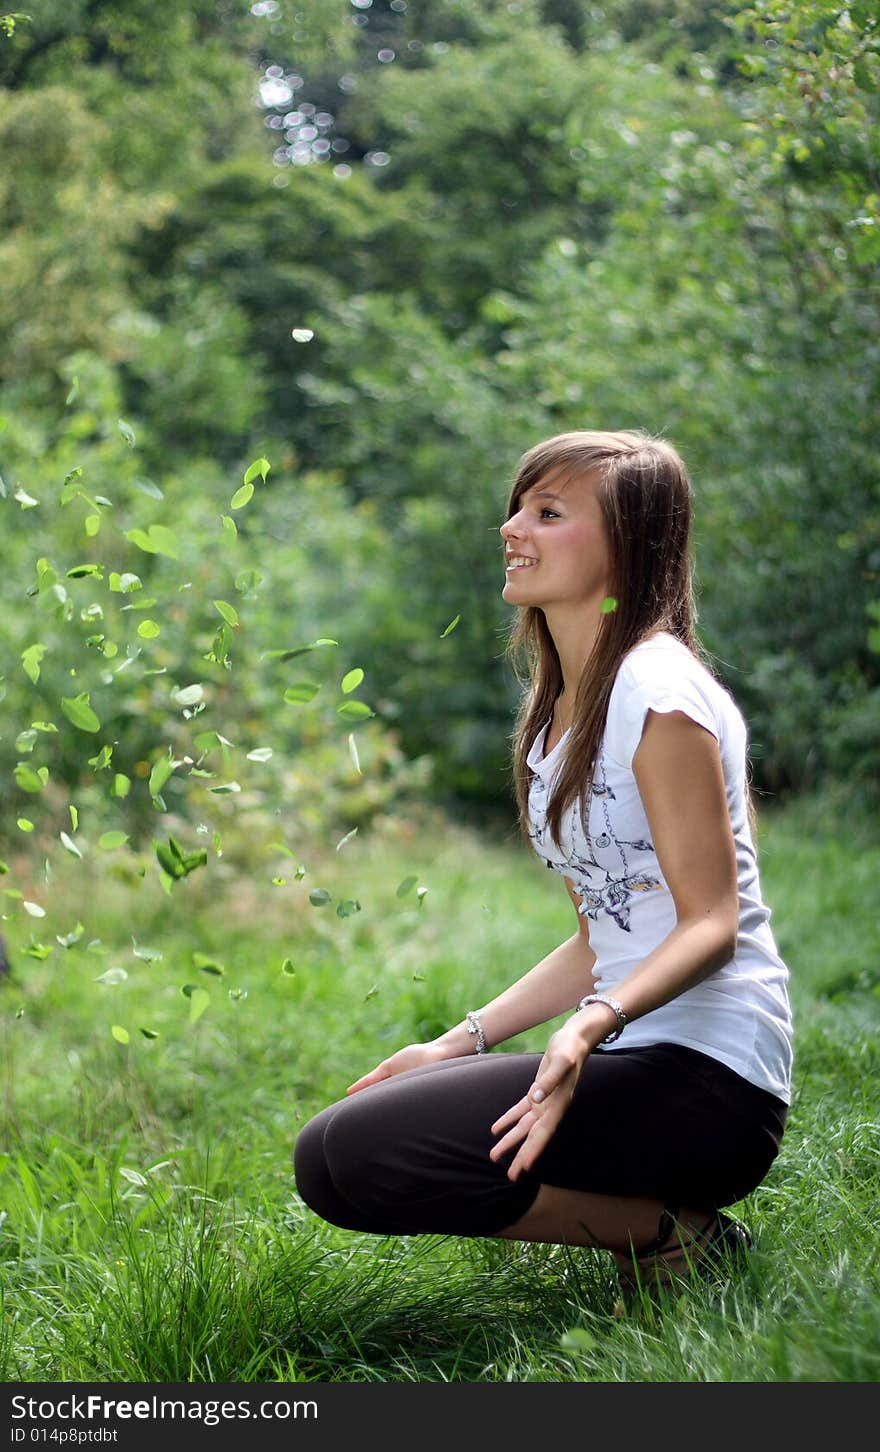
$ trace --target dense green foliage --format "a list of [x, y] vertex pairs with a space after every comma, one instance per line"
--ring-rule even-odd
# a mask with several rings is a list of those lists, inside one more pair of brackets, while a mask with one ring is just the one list
[[[59, 573], [88, 561], [152, 576], [90, 539], [79, 506], [58, 506], [65, 475], [81, 467], [83, 489], [112, 500], [116, 523], [163, 522], [183, 539], [190, 598], [176, 609], [155, 658], [181, 686], [198, 680], [191, 642], [208, 632], [211, 604], [245, 568], [261, 574], [248, 592], [252, 629], [237, 633], [237, 684], [205, 726], [246, 726], [251, 745], [304, 743], [287, 729], [257, 647], [337, 638], [347, 666], [362, 665], [384, 751], [433, 760], [434, 791], [508, 812], [506, 741], [515, 689], [501, 656], [506, 628], [496, 531], [515, 458], [537, 438], [567, 427], [645, 426], [677, 441], [696, 476], [703, 637], [751, 719], [758, 785], [779, 792], [836, 774], [867, 791], [880, 763], [878, 399], [878, 29], [872, 6], [815, 0], [792, 9], [772, 0], [747, 6], [551, 0], [328, 3], [198, 3], [157, 13], [145, 0], [50, 0], [0, 38], [3, 237], [0, 241], [0, 507], [4, 542], [0, 799], [7, 819], [27, 805], [11, 775], [24, 756], [15, 739], [36, 720], [56, 721], [72, 631], [56, 595], [27, 600], [39, 557]], [[137, 667], [115, 681], [112, 729], [120, 772], [165, 753], [161, 714]], [[272, 464], [233, 564], [217, 520], [256, 457]], [[82, 753], [59, 742], [47, 766], [71, 794], [90, 776]], [[48, 646], [38, 700], [21, 668], [20, 650], [41, 640]], [[70, 594], [75, 612], [109, 603], [81, 580]]]

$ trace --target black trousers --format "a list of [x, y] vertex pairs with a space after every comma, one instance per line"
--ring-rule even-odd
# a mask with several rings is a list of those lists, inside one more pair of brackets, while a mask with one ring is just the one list
[[710, 1057], [674, 1044], [593, 1052], [587, 1060], [568, 1111], [533, 1169], [512, 1183], [505, 1174], [515, 1151], [497, 1164], [488, 1158], [496, 1139], [489, 1126], [529, 1091], [542, 1056], [499, 1052], [455, 1059], [399, 1074], [324, 1109], [302, 1128], [294, 1148], [296, 1187], [303, 1201], [325, 1220], [348, 1229], [379, 1234], [445, 1233], [466, 1236], [490, 1236], [516, 1222], [529, 1208], [542, 1184], [601, 1194], [649, 1198], [710, 1209], [739, 1200], [761, 1182], [779, 1150], [786, 1117], [786, 1104]]

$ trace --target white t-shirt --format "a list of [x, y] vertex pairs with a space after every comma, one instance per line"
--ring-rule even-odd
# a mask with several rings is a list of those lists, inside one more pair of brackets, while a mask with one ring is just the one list
[[746, 786], [746, 726], [730, 694], [678, 639], [663, 632], [635, 647], [622, 662], [613, 687], [594, 779], [586, 838], [577, 801], [564, 813], [560, 844], [548, 835], [546, 810], [554, 778], [564, 756], [567, 731], [548, 756], [542, 756], [546, 730], [540, 731], [527, 759], [532, 775], [529, 798], [530, 836], [539, 858], [570, 879], [582, 900], [579, 912], [588, 919], [597, 991], [610, 993], [677, 925], [673, 898], [661, 871], [631, 764], [650, 709], [661, 713], [681, 711], [710, 732], [718, 741], [736, 850], [739, 902], [739, 930], [734, 958], [668, 1003], [627, 1025], [625, 1032], [610, 1050], [664, 1042], [681, 1044], [710, 1055], [789, 1104], [791, 1096], [792, 1028], [787, 969], [779, 956], [761, 894], [755, 849], [748, 821]]

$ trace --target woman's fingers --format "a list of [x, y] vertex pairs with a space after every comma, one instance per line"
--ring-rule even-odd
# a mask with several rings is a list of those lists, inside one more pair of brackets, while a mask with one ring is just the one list
[[380, 1065], [369, 1073], [363, 1076], [348, 1087], [345, 1093], [349, 1095], [380, 1081], [386, 1078], [390, 1077], [390, 1072], [384, 1065]]
[[497, 1144], [492, 1147], [489, 1156], [491, 1160], [496, 1161], [518, 1145], [527, 1137], [533, 1122], [533, 1117], [527, 1114], [520, 1119]]
[[526, 1095], [490, 1126], [491, 1133], [496, 1134], [513, 1124], [533, 1108], [530, 1099]]

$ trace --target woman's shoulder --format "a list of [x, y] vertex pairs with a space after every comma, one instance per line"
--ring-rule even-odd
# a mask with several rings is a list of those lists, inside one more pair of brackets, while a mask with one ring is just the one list
[[668, 632], [659, 632], [641, 641], [624, 656], [618, 669], [615, 685], [631, 686], [654, 682], [671, 684], [678, 680], [691, 680], [720, 686], [720, 682], [685, 643]]

